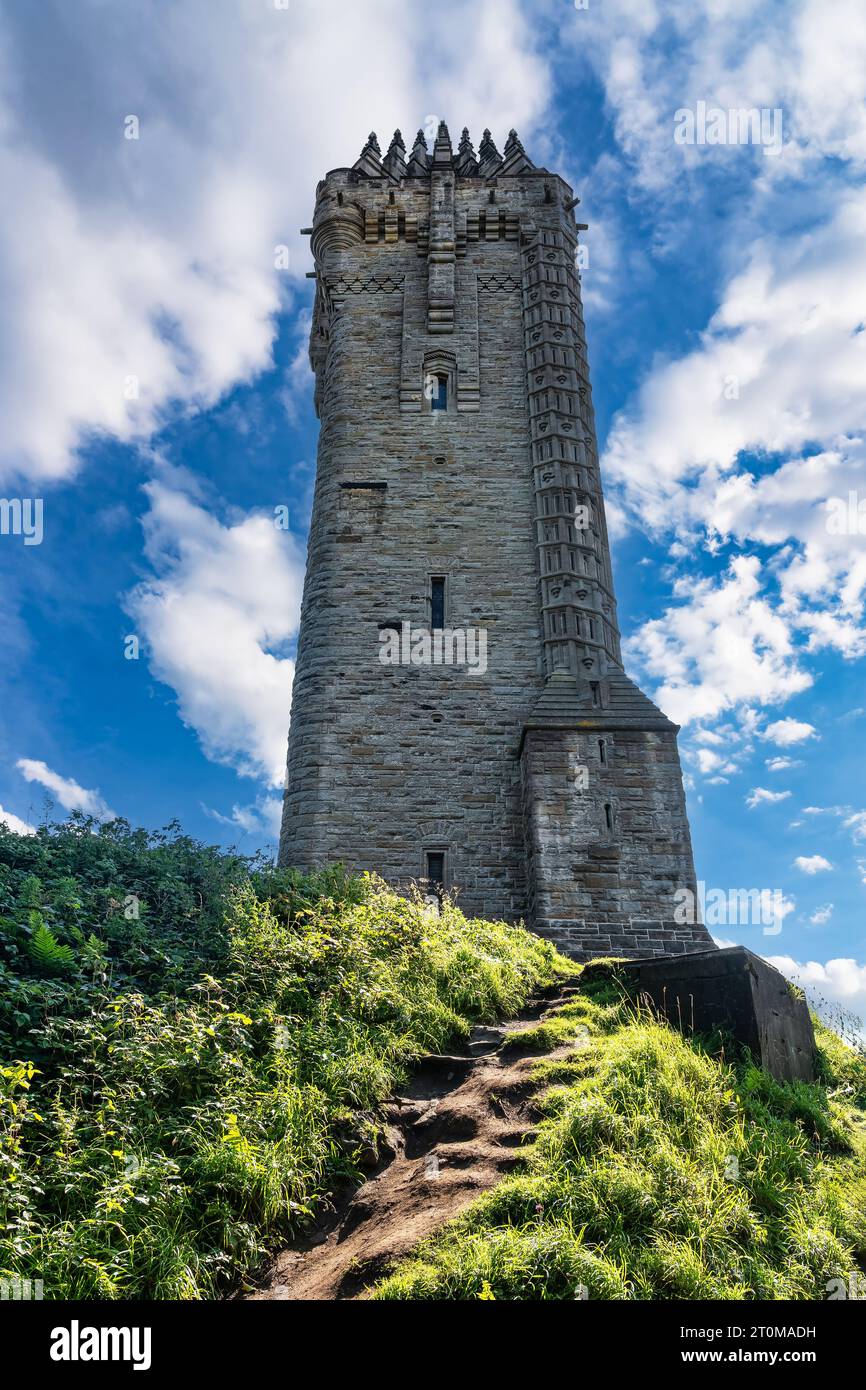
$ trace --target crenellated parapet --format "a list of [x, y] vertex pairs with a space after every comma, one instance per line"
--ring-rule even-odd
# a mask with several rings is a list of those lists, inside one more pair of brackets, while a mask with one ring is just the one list
[[[311, 238], [317, 284], [310, 348], [311, 362], [319, 383], [336, 315], [346, 310], [346, 284], [370, 293], [386, 293], [396, 281], [404, 293], [400, 409], [410, 413], [424, 410], [424, 387], [421, 372], [434, 339], [451, 340], [457, 410], [475, 412], [479, 406], [478, 297], [519, 292], [521, 270], [518, 254], [524, 224], [534, 225], [534, 208], [555, 203], [570, 220], [571, 188], [556, 176], [532, 163], [515, 131], [511, 131], [501, 155], [486, 129], [477, 154], [465, 127], [455, 152], [446, 123], [440, 122], [431, 148], [420, 130], [409, 153], [400, 131], [395, 131], [384, 157], [375, 133], [370, 133], [354, 166], [331, 170], [318, 186]], [[506, 246], [505, 259], [493, 257], [489, 268], [479, 269], [472, 248]], [[316, 395], [317, 409], [323, 396], [318, 383]]]

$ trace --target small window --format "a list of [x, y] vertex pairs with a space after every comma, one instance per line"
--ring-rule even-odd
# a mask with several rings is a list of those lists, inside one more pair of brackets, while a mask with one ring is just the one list
[[599, 758], [601, 764], [607, 764], [606, 747], [606, 742], [603, 738], [598, 740]]
[[614, 825], [614, 817], [612, 805], [610, 803], [606, 803], [604, 809], [605, 811], [606, 827], [609, 832], [613, 831]]
[[445, 623], [445, 577], [432, 577], [431, 582], [431, 630], [444, 629]]
[[431, 411], [447, 411], [448, 377], [444, 374], [436, 374], [433, 378], [433, 392], [431, 400]]
[[593, 707], [599, 707], [601, 703], [600, 692], [600, 684], [596, 681], [590, 681], [590, 689]]
[[444, 888], [445, 874], [445, 851], [426, 851], [426, 876], [428, 883], [432, 888], [439, 889]]

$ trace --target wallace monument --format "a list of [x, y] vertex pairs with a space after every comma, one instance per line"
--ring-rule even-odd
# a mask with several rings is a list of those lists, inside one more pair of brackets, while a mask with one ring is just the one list
[[713, 949], [707, 929], [675, 920], [675, 893], [696, 886], [675, 727], [623, 670], [596, 441], [579, 279], [574, 191], [557, 175], [533, 165], [513, 130], [501, 155], [486, 131], [476, 154], [465, 129], [456, 152], [441, 122], [431, 151], [420, 131], [409, 154], [397, 131], [384, 157], [373, 134], [352, 167], [334, 169], [319, 183], [311, 234], [317, 286], [310, 345], [321, 431], [293, 698], [280, 859], [305, 870], [330, 861], [377, 872], [398, 888], [420, 880], [458, 892], [465, 914], [524, 922], [572, 955], [669, 955]]

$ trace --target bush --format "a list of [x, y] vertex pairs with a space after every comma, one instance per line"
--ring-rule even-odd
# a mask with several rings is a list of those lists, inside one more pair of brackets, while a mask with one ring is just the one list
[[307, 877], [194, 843], [172, 826], [159, 835], [77, 819], [24, 838], [0, 830], [0, 1042], [5, 1060], [0, 1072], [0, 1277], [43, 1279], [46, 1298], [204, 1298], [228, 1286], [320, 1209], [337, 1180], [355, 1173], [359, 1150], [377, 1141], [379, 1104], [400, 1083], [413, 1059], [467, 1034], [473, 1022], [516, 1013], [531, 992], [555, 978], [557, 953], [521, 928], [470, 921], [449, 904], [440, 918], [370, 878], [352, 878], [337, 866]]

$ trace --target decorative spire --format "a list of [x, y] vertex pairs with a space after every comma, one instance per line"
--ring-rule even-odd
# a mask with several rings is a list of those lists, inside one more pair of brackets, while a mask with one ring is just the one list
[[523, 146], [515, 130], [513, 128], [509, 133], [508, 139], [505, 147], [503, 164], [500, 173], [505, 174], [516, 174], [528, 169], [534, 169], [532, 162], [528, 159]]
[[502, 163], [501, 157], [491, 137], [491, 131], [485, 128], [479, 150], [479, 171], [482, 176], [487, 176], [497, 171]]
[[381, 152], [375, 132], [371, 132], [358, 160], [353, 167], [357, 171], [369, 177], [378, 178], [382, 177], [384, 172], [381, 160]]
[[462, 176], [473, 176], [478, 174], [478, 164], [469, 135], [468, 128], [464, 127], [460, 139], [457, 155], [454, 162], [456, 172]]
[[360, 157], [363, 158], [370, 153], [374, 153], [377, 157], [381, 157], [381, 152], [377, 137], [375, 132], [371, 132], [363, 149]]
[[452, 148], [450, 135], [445, 121], [440, 120], [434, 145], [433, 158], [433, 164], [438, 167], [445, 166], [451, 167], [452, 162]]
[[430, 165], [430, 160], [425, 137], [423, 131], [419, 129], [416, 136], [408, 166], [406, 172], [408, 177], [422, 177], [428, 174]]
[[405, 146], [401, 132], [396, 129], [383, 162], [384, 167], [392, 177], [398, 179], [404, 175], [406, 171]]

